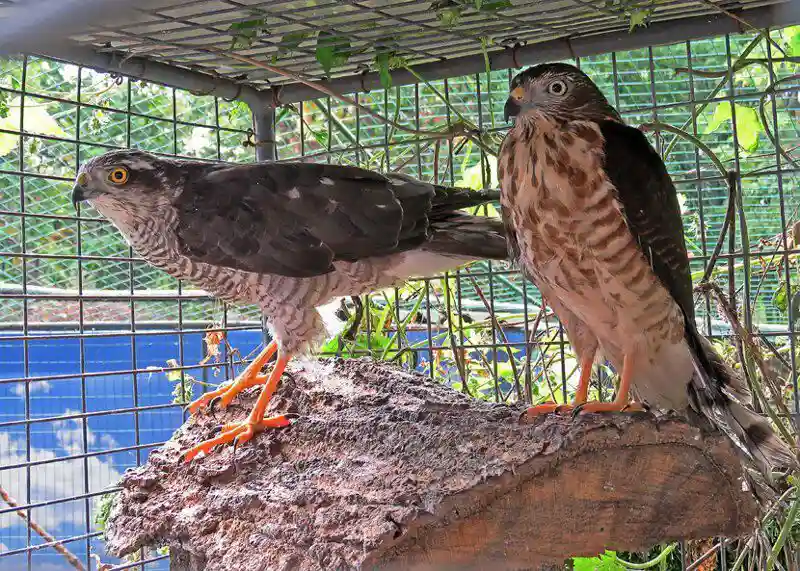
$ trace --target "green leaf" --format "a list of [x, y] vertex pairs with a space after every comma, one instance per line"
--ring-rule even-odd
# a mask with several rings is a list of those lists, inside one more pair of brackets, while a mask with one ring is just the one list
[[302, 42], [314, 35], [314, 32], [308, 31], [296, 31], [284, 35], [279, 42], [278, 47], [278, 55], [284, 55], [289, 54], [296, 50]]
[[[27, 131], [58, 137], [67, 137], [65, 133], [57, 121], [48, 113], [46, 105], [35, 105], [25, 107], [25, 126]], [[15, 97], [10, 103], [8, 112], [5, 118], [0, 118], [0, 128], [12, 131], [19, 129], [21, 107], [19, 97]], [[7, 155], [18, 146], [18, 137], [8, 134], [0, 133], [0, 157]]]
[[389, 51], [384, 49], [379, 48], [379, 49], [375, 56], [375, 64], [378, 70], [381, 84], [384, 89], [390, 89], [392, 82], [390, 71], [391, 55]]
[[481, 10], [482, 4], [483, 4], [483, 0], [474, 0], [474, 5], [476, 10]]
[[739, 144], [745, 151], [752, 152], [758, 148], [759, 140], [759, 135], [763, 130], [757, 110], [753, 108], [738, 104], [735, 104], [737, 138]]
[[786, 287], [783, 282], [775, 292], [772, 298], [772, 303], [781, 313], [786, 314], [788, 307], [787, 292]]
[[724, 123], [731, 120], [732, 116], [732, 108], [730, 102], [725, 101], [716, 105], [714, 112], [704, 131], [706, 133], [711, 133], [716, 131]]
[[631, 11], [629, 22], [630, 26], [628, 31], [631, 32], [637, 27], [647, 27], [650, 15], [651, 15], [652, 9], [637, 9]]
[[0, 91], [0, 119], [4, 119], [8, 117], [9, 113], [8, 99], [8, 95], [5, 91]]
[[[481, 163], [480, 162], [464, 170], [461, 178], [455, 185], [462, 188], [468, 188], [474, 190], [479, 190], [484, 188], [483, 184]], [[489, 165], [489, 173], [488, 188], [496, 188], [499, 186], [497, 176], [497, 158], [488, 155], [486, 159]]]
[[[759, 141], [759, 136], [763, 129], [756, 109], [739, 104], [735, 104], [737, 140], [740, 146], [746, 151], [751, 152], [757, 149]], [[733, 109], [730, 102], [721, 102], [716, 106], [712, 116], [705, 129], [705, 133], [716, 132], [724, 123], [732, 121]]]
[[614, 552], [607, 552], [599, 557], [589, 558], [573, 558], [574, 571], [625, 571], [625, 567], [618, 562]]
[[788, 37], [788, 49], [787, 51], [789, 56], [800, 56], [800, 26], [793, 26], [784, 30]]
[[444, 27], [451, 27], [457, 25], [460, 20], [462, 10], [462, 6], [452, 0], [438, 0], [432, 3], [431, 7], [435, 12], [437, 17]]
[[318, 34], [315, 55], [326, 74], [330, 72], [332, 68], [344, 65], [352, 55], [350, 40], [343, 36], [331, 34], [323, 31]]
[[476, 0], [476, 9], [484, 11], [497, 11], [502, 9], [511, 8], [513, 7], [511, 0], [485, 0], [480, 3], [480, 7], [478, 0]]
[[258, 36], [266, 31], [266, 18], [260, 18], [241, 22], [234, 22], [229, 26], [228, 31], [233, 37], [230, 49], [232, 50], [250, 47]]

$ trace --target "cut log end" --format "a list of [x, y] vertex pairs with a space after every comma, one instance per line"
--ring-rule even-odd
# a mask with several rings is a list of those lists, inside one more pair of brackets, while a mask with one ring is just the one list
[[705, 435], [673, 415], [632, 414], [544, 417], [529, 425], [518, 422], [522, 407], [498, 405], [473, 400], [415, 374], [368, 360], [334, 361], [307, 363], [285, 378], [269, 410], [300, 413], [300, 420], [289, 428], [266, 432], [238, 450], [226, 447], [186, 465], [180, 452], [210, 435], [217, 425], [245, 417], [257, 394], [256, 388], [240, 396], [227, 411], [190, 419], [163, 448], [151, 454], [147, 464], [127, 473], [107, 527], [108, 549], [117, 556], [132, 553], [142, 547], [169, 546], [175, 555], [174, 570], [264, 569], [313, 571], [332, 569], [534, 569], [549, 562], [597, 554], [606, 549], [640, 551], [666, 541], [742, 535], [753, 528], [759, 509], [743, 483], [741, 464], [726, 441], [719, 435]]

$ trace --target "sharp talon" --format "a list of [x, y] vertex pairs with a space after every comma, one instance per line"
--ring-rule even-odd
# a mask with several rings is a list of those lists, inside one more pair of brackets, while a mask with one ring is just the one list
[[216, 425], [211, 431], [211, 436], [215, 436], [223, 431], [224, 427], [224, 425]]
[[575, 406], [572, 411], [572, 419], [575, 420], [580, 414], [584, 408], [586, 403], [582, 403], [580, 404]]
[[221, 401], [222, 401], [222, 397], [218, 395], [210, 400], [207, 405], [207, 410], [212, 414], [216, 413], [216, 408]]

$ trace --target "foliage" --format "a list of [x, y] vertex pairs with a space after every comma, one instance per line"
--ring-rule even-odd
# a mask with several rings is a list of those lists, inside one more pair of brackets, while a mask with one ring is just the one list
[[94, 511], [93, 521], [99, 531], [104, 531], [115, 499], [117, 494], [115, 493], [108, 493], [102, 495], [96, 505]]
[[737, 141], [743, 150], [750, 152], [757, 150], [759, 143], [759, 136], [763, 134], [764, 129], [761, 123], [756, 109], [737, 103], [733, 105], [726, 100], [717, 104], [705, 130], [706, 133], [713, 133], [726, 123], [730, 124], [733, 120], [733, 114], [735, 109]]
[[272, 59], [273, 63], [277, 63], [280, 57], [288, 55], [295, 51], [304, 41], [314, 36], [314, 33], [309, 31], [296, 31], [284, 35], [279, 42], [277, 54]]
[[232, 50], [250, 47], [258, 36], [266, 32], [267, 21], [264, 17], [240, 22], [235, 22], [231, 24], [228, 31], [233, 37], [230, 48]]
[[625, 571], [625, 567], [619, 562], [614, 552], [607, 552], [597, 557], [589, 558], [573, 558], [573, 571]]
[[353, 54], [350, 41], [347, 37], [340, 35], [336, 35], [323, 31], [318, 34], [315, 53], [318, 61], [326, 73], [330, 73], [332, 68], [344, 65]]

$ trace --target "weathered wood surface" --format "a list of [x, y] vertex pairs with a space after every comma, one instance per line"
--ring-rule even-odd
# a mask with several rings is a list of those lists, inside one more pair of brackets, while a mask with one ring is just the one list
[[107, 529], [109, 550], [121, 556], [146, 546], [168, 545], [176, 555], [174, 570], [266, 570], [395, 569], [400, 570], [531, 569], [572, 556], [596, 554], [604, 549], [641, 550], [669, 540], [738, 535], [749, 531], [758, 512], [751, 493], [743, 490], [740, 465], [727, 443], [717, 435], [705, 435], [670, 415], [635, 414], [546, 417], [525, 425], [518, 420], [522, 408], [478, 402], [414, 374], [368, 360], [336, 361], [301, 364], [283, 382], [270, 408], [302, 415], [292, 427], [263, 434], [234, 452], [230, 446], [186, 465], [179, 452], [209, 435], [221, 423], [245, 417], [258, 391], [248, 390], [226, 411], [189, 420], [163, 448], [153, 453], [145, 466], [127, 472]]

